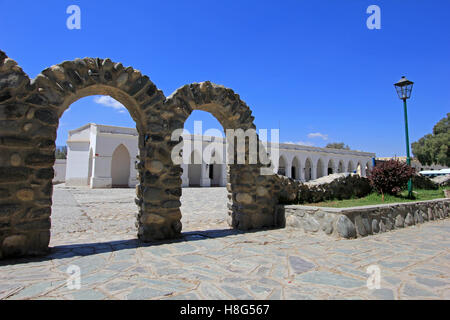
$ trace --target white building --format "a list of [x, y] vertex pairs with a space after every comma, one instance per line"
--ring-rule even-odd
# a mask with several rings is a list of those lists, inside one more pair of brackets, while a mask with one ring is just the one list
[[[429, 165], [425, 165], [421, 163], [416, 159], [412, 158], [411, 161], [411, 167], [415, 168], [416, 172], [437, 170], [448, 169], [448, 167], [437, 164]], [[378, 161], [382, 161], [397, 160], [402, 162], [406, 162], [407, 160], [405, 156], [401, 157], [400, 157], [394, 156], [396, 157], [379, 157], [375, 159]]]
[[[91, 188], [134, 187], [137, 183], [137, 172], [135, 168], [138, 152], [138, 134], [136, 129], [93, 124], [88, 124], [69, 132], [66, 176], [66, 185], [90, 186]], [[270, 148], [279, 152], [279, 164], [275, 163], [276, 167], [275, 172], [302, 181], [309, 181], [333, 173], [356, 172], [365, 177], [367, 169], [371, 168], [375, 154], [365, 152], [314, 147], [291, 144], [269, 144]], [[223, 160], [226, 150], [225, 139], [217, 137], [184, 136], [184, 142], [183, 153], [189, 152], [191, 161], [187, 164], [181, 164], [183, 169], [182, 182], [183, 187], [194, 186], [200, 186], [205, 187], [226, 185], [226, 167]]]

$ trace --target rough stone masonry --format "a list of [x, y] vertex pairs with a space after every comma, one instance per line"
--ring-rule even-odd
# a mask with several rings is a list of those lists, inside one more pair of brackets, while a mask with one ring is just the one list
[[279, 206], [279, 210], [285, 212], [286, 221], [286, 225], [290, 227], [301, 229], [308, 233], [324, 233], [339, 238], [356, 238], [390, 231], [396, 229], [417, 225], [430, 221], [449, 218], [450, 199], [434, 199], [436, 200], [421, 201], [406, 203], [385, 204], [347, 208], [337, 208], [317, 207], [298, 205], [293, 205]]
[[[119, 101], [127, 108], [135, 122], [139, 135], [139, 161], [137, 165], [139, 184], [136, 188], [138, 238], [145, 241], [173, 238], [179, 236], [182, 228], [180, 206], [182, 168], [171, 161], [171, 150], [180, 141], [171, 141], [171, 135], [174, 130], [183, 128], [184, 123], [194, 109], [210, 112], [221, 123], [224, 129], [255, 129], [251, 109], [232, 90], [209, 82], [195, 83], [183, 86], [167, 98], [147, 77], [131, 67], [126, 67], [109, 59], [87, 58], [64, 62], [46, 69], [32, 81], [15, 62], [0, 50], [0, 258], [47, 253], [50, 238], [53, 170], [56, 134], [61, 115], [74, 102], [81, 98], [92, 95], [108, 95]], [[283, 217], [277, 216], [276, 204], [285, 184], [277, 175], [260, 175], [260, 168], [270, 165], [248, 164], [249, 148], [247, 143], [244, 151], [247, 164], [229, 164], [227, 178], [229, 216], [228, 221], [233, 228], [244, 230], [284, 225]], [[237, 148], [228, 152], [238, 152]]]

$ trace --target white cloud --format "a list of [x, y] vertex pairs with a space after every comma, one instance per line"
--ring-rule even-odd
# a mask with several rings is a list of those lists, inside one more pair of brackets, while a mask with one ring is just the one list
[[120, 113], [124, 113], [126, 112], [126, 108], [120, 103], [114, 99], [108, 96], [100, 96], [94, 98], [94, 102], [101, 105], [108, 107], [110, 107], [116, 110]]
[[320, 138], [324, 140], [328, 140], [328, 136], [327, 134], [317, 133], [310, 133], [309, 135], [308, 133], [308, 138]]
[[282, 142], [288, 144], [293, 144], [305, 146], [314, 146], [314, 143], [310, 142], [300, 141], [296, 142], [289, 141], [285, 142]]

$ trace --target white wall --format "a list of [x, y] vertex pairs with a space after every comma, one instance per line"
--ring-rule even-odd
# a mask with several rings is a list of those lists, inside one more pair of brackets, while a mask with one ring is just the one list
[[138, 149], [138, 141], [137, 132], [130, 128], [125, 128], [109, 126], [96, 125], [96, 134], [92, 138], [95, 142], [94, 146], [93, 175], [91, 179], [91, 188], [108, 188], [112, 186], [112, 178], [111, 174], [112, 170], [112, 157], [114, 152], [118, 146], [123, 145], [125, 146], [130, 155], [130, 163], [129, 168], [130, 176], [128, 184], [130, 188], [137, 185], [137, 171], [135, 168], [135, 162], [137, 161]]
[[67, 160], [65, 159], [56, 159], [54, 166], [54, 169], [55, 175], [53, 179], [53, 182], [54, 184], [61, 183], [65, 182], [66, 176], [66, 168]]
[[[112, 184], [111, 168], [113, 153], [119, 145], [124, 145], [130, 154], [130, 176], [128, 185], [133, 188], [137, 183], [137, 172], [135, 168], [138, 152], [138, 135], [136, 129], [90, 124], [69, 132], [66, 182], [73, 185], [89, 185], [93, 188], [110, 188]], [[358, 164], [361, 164], [361, 175], [366, 176], [366, 165], [371, 169], [372, 163], [373, 153], [345, 150], [321, 148], [289, 144], [275, 144], [269, 143], [267, 147], [278, 149], [279, 156], [284, 159], [285, 172], [286, 176], [291, 177], [293, 160], [297, 158], [296, 180], [305, 181], [305, 168], [306, 160], [310, 158], [311, 166], [311, 180], [328, 174], [328, 165], [331, 158], [333, 174], [338, 171], [339, 163], [343, 163], [342, 172], [348, 172], [349, 163], [352, 163], [352, 171], [357, 170]], [[182, 164], [182, 186], [186, 187], [193, 183], [203, 186], [209, 186], [218, 182], [222, 186], [226, 186], [227, 165], [216, 166], [213, 182], [209, 177], [208, 163], [216, 162], [217, 158], [226, 159], [226, 146], [224, 138], [193, 136], [184, 136], [183, 156], [187, 162], [194, 150], [202, 156], [202, 162], [195, 166]], [[272, 159], [274, 172], [278, 171], [278, 159]], [[89, 167], [89, 150], [92, 150], [91, 171]], [[318, 173], [317, 166], [319, 159], [322, 163], [322, 169]], [[211, 154], [215, 152], [217, 156], [211, 160]]]
[[71, 186], [87, 186], [88, 184], [89, 146], [90, 146], [89, 141], [84, 142], [80, 141], [79, 142], [73, 141], [67, 141], [67, 156], [66, 179], [66, 185]]

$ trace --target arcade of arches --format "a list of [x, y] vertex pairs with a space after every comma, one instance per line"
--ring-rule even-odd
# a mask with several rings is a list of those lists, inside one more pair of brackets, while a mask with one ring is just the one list
[[[139, 183], [136, 179], [137, 173], [134, 163], [138, 154], [138, 134], [137, 129], [95, 124], [91, 123], [69, 132], [67, 165], [65, 183], [70, 186], [88, 185], [92, 188], [109, 188], [113, 186], [134, 187]], [[298, 181], [304, 182], [327, 175], [337, 173], [352, 172], [364, 175], [370, 166], [372, 154], [361, 152], [310, 147], [290, 144], [270, 145], [270, 153], [275, 151], [280, 154], [278, 168], [274, 172]], [[227, 182], [227, 168], [223, 161], [226, 153], [226, 141], [221, 137], [215, 137], [184, 134], [183, 139], [184, 143], [182, 151], [191, 154], [188, 164], [181, 164], [183, 171], [181, 178], [183, 187], [225, 187]], [[118, 161], [118, 152], [120, 145], [124, 155], [121, 167], [122, 183], [114, 183], [113, 172], [119, 173], [111, 164]], [[361, 163], [365, 163], [362, 172], [355, 170], [361, 167]], [[328, 164], [325, 171], [324, 163]], [[353, 163], [359, 163], [356, 167]], [[91, 157], [94, 152], [95, 158]]]
[[281, 147], [289, 145], [289, 149], [280, 148], [279, 152], [280, 154], [277, 174], [299, 181], [306, 182], [320, 178], [331, 174], [348, 172], [351, 173], [356, 173], [362, 176], [367, 176], [367, 172], [372, 168], [372, 160], [375, 155], [371, 153], [343, 150], [339, 150], [296, 145], [280, 144]]

